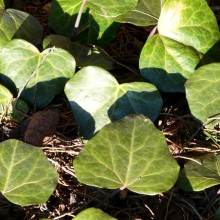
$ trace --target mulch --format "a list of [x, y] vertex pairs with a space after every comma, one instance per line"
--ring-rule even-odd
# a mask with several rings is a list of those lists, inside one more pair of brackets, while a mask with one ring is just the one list
[[[116, 218], [126, 220], [141, 220], [150, 219], [154, 220], [165, 219], [176, 219], [180, 220], [193, 219], [212, 219], [216, 210], [220, 206], [217, 187], [212, 187], [206, 190], [199, 192], [184, 192], [174, 186], [169, 192], [154, 196], [141, 195], [128, 191], [123, 191], [124, 194], [118, 193], [113, 190], [101, 189], [84, 185], [78, 182], [75, 175], [73, 165], [73, 161], [83, 147], [83, 143], [78, 134], [78, 128], [73, 116], [68, 102], [64, 94], [60, 94], [53, 101], [44, 111], [50, 110], [59, 112], [59, 122], [56, 127], [54, 135], [43, 140], [42, 149], [59, 174], [59, 181], [56, 189], [46, 204], [22, 207], [10, 203], [0, 195], [0, 219], [36, 219], [45, 218], [70, 220], [79, 212], [89, 207], [96, 207], [101, 209]], [[216, 149], [216, 147], [212, 140], [208, 141], [206, 137], [200, 129], [200, 125], [194, 120], [190, 114], [185, 95], [181, 94], [162, 94], [164, 102], [163, 110], [155, 124], [164, 133], [171, 152], [180, 165], [193, 155], [198, 155], [207, 151], [211, 148]], [[113, 73], [120, 83], [144, 80], [140, 76], [138, 66], [138, 61], [141, 50], [152, 28], [138, 27], [128, 24], [123, 24], [110, 45], [106, 50], [113, 61], [117, 59]], [[31, 14], [37, 18], [43, 26], [45, 36], [54, 32], [48, 25], [48, 14], [51, 4], [51, 0], [22, 0], [22, 6], [23, 10]], [[24, 140], [24, 132], [28, 125], [23, 122], [9, 121], [5, 120], [0, 127], [0, 135], [1, 141], [11, 138], [16, 138]], [[220, 6], [219, 1], [210, 1], [210, 6]], [[29, 112], [29, 118], [33, 117], [34, 112]], [[219, 21], [219, 10], [215, 13]], [[200, 146], [198, 149], [194, 146]]]

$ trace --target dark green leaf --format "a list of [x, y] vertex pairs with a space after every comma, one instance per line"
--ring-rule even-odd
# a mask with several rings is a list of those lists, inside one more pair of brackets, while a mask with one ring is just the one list
[[99, 51], [96, 47], [92, 48], [79, 43], [73, 42], [68, 38], [63, 36], [57, 35], [49, 35], [44, 39], [43, 44], [44, 49], [46, 48], [50, 48], [54, 46], [57, 48], [61, 48], [67, 51], [72, 54], [76, 61], [76, 66], [81, 68], [82, 67], [92, 65], [104, 68], [104, 69], [109, 70], [113, 68], [113, 64], [110, 60], [106, 58], [105, 54]]
[[198, 191], [203, 190], [209, 187], [220, 184], [220, 172], [219, 174], [220, 166], [220, 155], [215, 155], [210, 154], [198, 158], [194, 158], [195, 161], [191, 161], [187, 162], [184, 166], [184, 169], [181, 170], [177, 184], [178, 184], [181, 189], [188, 191]]

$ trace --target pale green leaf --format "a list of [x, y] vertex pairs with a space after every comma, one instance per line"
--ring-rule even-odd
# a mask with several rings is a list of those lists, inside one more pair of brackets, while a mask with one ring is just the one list
[[13, 98], [13, 96], [9, 90], [4, 86], [0, 84], [0, 114], [4, 113], [5, 111], [6, 113], [7, 108], [10, 107], [10, 104]]
[[114, 19], [115, 20], [119, 22], [135, 24], [134, 25], [142, 26], [157, 25], [161, 10], [165, 0], [140, 0], [135, 8], [122, 15], [121, 15]]
[[96, 66], [101, 67], [107, 70], [113, 69], [113, 63], [100, 51], [94, 46], [94, 48], [75, 42], [73, 42], [68, 38], [63, 36], [57, 35], [49, 35], [44, 39], [43, 44], [44, 49], [46, 48], [50, 48], [54, 46], [57, 48], [61, 48], [67, 51], [72, 54], [75, 59], [76, 63], [76, 66], [81, 68], [82, 67], [92, 65]]
[[96, 208], [87, 208], [87, 209], [81, 212], [75, 216], [74, 220], [116, 220], [116, 219], [107, 214], [100, 209]]
[[181, 170], [177, 183], [178, 186], [184, 190], [189, 191], [198, 191], [220, 184], [220, 155], [207, 154], [209, 155], [199, 157], [197, 158], [192, 158], [196, 161], [190, 161], [185, 164], [183, 169]]
[[160, 34], [167, 37], [182, 43], [185, 45], [193, 47], [202, 53], [206, 53], [208, 49], [209, 49], [218, 41], [220, 37], [219, 30], [215, 15], [210, 8], [205, 0], [166, 0], [166, 1], [162, 9], [158, 24], [158, 30]]
[[10, 202], [24, 206], [31, 204], [39, 204], [47, 202], [47, 201], [53, 192], [57, 184], [58, 180], [58, 175], [53, 166], [49, 162], [41, 149], [17, 140], [10, 139], [0, 143], [0, 191]]
[[88, 0], [88, 5], [95, 13], [100, 15], [106, 18], [114, 18], [129, 11], [133, 9], [137, 6], [138, 2], [138, 0], [119, 0], [121, 1], [115, 0], [108, 0], [108, 2], [106, 5], [106, 0]]
[[27, 13], [14, 9], [0, 9], [0, 48], [4, 46], [5, 44], [11, 40], [16, 38], [20, 38], [28, 41], [36, 45], [40, 45], [42, 38], [43, 28], [42, 26], [37, 19]]
[[195, 71], [191, 77], [187, 81], [185, 86], [186, 88], [186, 96], [189, 106], [192, 115], [205, 125], [207, 127], [212, 128], [220, 122], [220, 95], [219, 97], [220, 91], [220, 63], [213, 63], [201, 67]]
[[97, 67], [89, 66], [81, 69], [72, 79], [67, 82], [65, 89], [65, 93], [69, 101], [76, 120], [78, 124], [80, 133], [84, 138], [88, 139], [105, 125], [114, 120], [120, 119], [127, 115], [136, 113], [145, 115], [154, 121], [160, 112], [162, 105], [162, 100], [156, 87], [148, 83], [142, 82], [127, 83], [120, 85], [112, 75], [103, 69]]
[[19, 121], [23, 119], [25, 114], [26, 114], [29, 109], [26, 103], [23, 101], [19, 99], [18, 100], [14, 99], [12, 94], [11, 93], [7, 88], [0, 84], [0, 114], [2, 114], [6, 116], [9, 114], [13, 117], [12, 118], [19, 120]]
[[[17, 89], [22, 92], [21, 94], [21, 98], [30, 105], [38, 108], [42, 108], [49, 104], [53, 100], [54, 96], [63, 91], [64, 86], [68, 79], [69, 79], [74, 75], [75, 69], [75, 61], [73, 57], [66, 51], [62, 49], [58, 48], [49, 48], [40, 53], [36, 47], [29, 43], [23, 40], [15, 39], [6, 45], [2, 50], [0, 54], [0, 72], [3, 74], [0, 74], [1, 79], [7, 86], [11, 90], [17, 91], [13, 86], [13, 82]], [[24, 88], [27, 83], [27, 85], [24, 90]]]
[[155, 85], [163, 92], [185, 92], [184, 85], [187, 78], [193, 73], [196, 66], [200, 62], [200, 57], [198, 53], [193, 49], [177, 42], [173, 40], [162, 36], [157, 34], [147, 41], [147, 42], [142, 50], [140, 57], [139, 66], [142, 76]]
[[102, 128], [100, 132], [90, 140], [87, 143], [78, 156], [74, 161], [74, 167], [78, 181], [84, 183], [84, 184], [112, 189], [122, 189], [126, 188], [137, 193], [153, 195], [169, 190], [174, 184], [178, 176], [179, 168], [177, 163], [170, 153], [164, 136], [161, 131], [159, 131], [149, 119], [142, 115], [132, 115], [111, 123]]

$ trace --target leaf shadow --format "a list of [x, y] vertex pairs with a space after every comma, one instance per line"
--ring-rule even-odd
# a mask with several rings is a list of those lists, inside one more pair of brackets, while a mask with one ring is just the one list
[[173, 73], [166, 73], [168, 72], [164, 69], [160, 68], [155, 68], [151, 67], [149, 68], [144, 68], [140, 69], [141, 73], [141, 74], [145, 79], [146, 81], [155, 85], [160, 91], [165, 92], [180, 92], [185, 93], [185, 87], [184, 85], [187, 79], [184, 76], [177, 72]]
[[51, 10], [49, 14], [49, 24], [57, 34], [62, 35], [68, 37], [73, 41], [76, 41], [82, 43], [92, 44], [96, 44], [102, 47], [106, 47], [110, 42], [113, 38], [115, 34], [119, 27], [119, 23], [115, 22], [110, 25], [105, 31], [100, 39], [98, 39], [100, 28], [94, 17], [89, 13], [89, 9], [87, 9], [85, 13], [82, 13], [82, 17], [81, 18], [79, 27], [76, 30], [74, 27], [77, 17], [78, 13], [71, 15], [64, 11], [58, 1], [53, 1], [52, 3], [52, 7], [55, 10]]
[[69, 101], [70, 105], [78, 125], [79, 133], [82, 137], [83, 138], [87, 140], [91, 139], [95, 134], [95, 121], [89, 112], [88, 112], [84, 109], [78, 104], [74, 101]]
[[204, 55], [198, 64], [196, 68], [197, 69], [202, 66], [205, 65], [216, 62], [220, 62], [220, 40], [218, 40]]
[[125, 117], [126, 116], [133, 114], [142, 114], [149, 118], [153, 121], [155, 121], [158, 116], [162, 106], [162, 100], [160, 95], [158, 91], [146, 92], [141, 92], [131, 91], [132, 90], [128, 91], [122, 96], [115, 101], [108, 110], [108, 115], [111, 120], [112, 121], [119, 120]]

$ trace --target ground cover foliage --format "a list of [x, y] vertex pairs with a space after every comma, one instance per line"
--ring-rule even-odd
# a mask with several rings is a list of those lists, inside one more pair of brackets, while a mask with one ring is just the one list
[[219, 1], [190, 0], [139, 0], [109, 1], [107, 6], [105, 1], [90, 0], [86, 1], [36, 0], [0, 0], [0, 104], [1, 135], [0, 150], [0, 218], [8, 219], [219, 219], [219, 160], [219, 76], [220, 72], [219, 53]]

